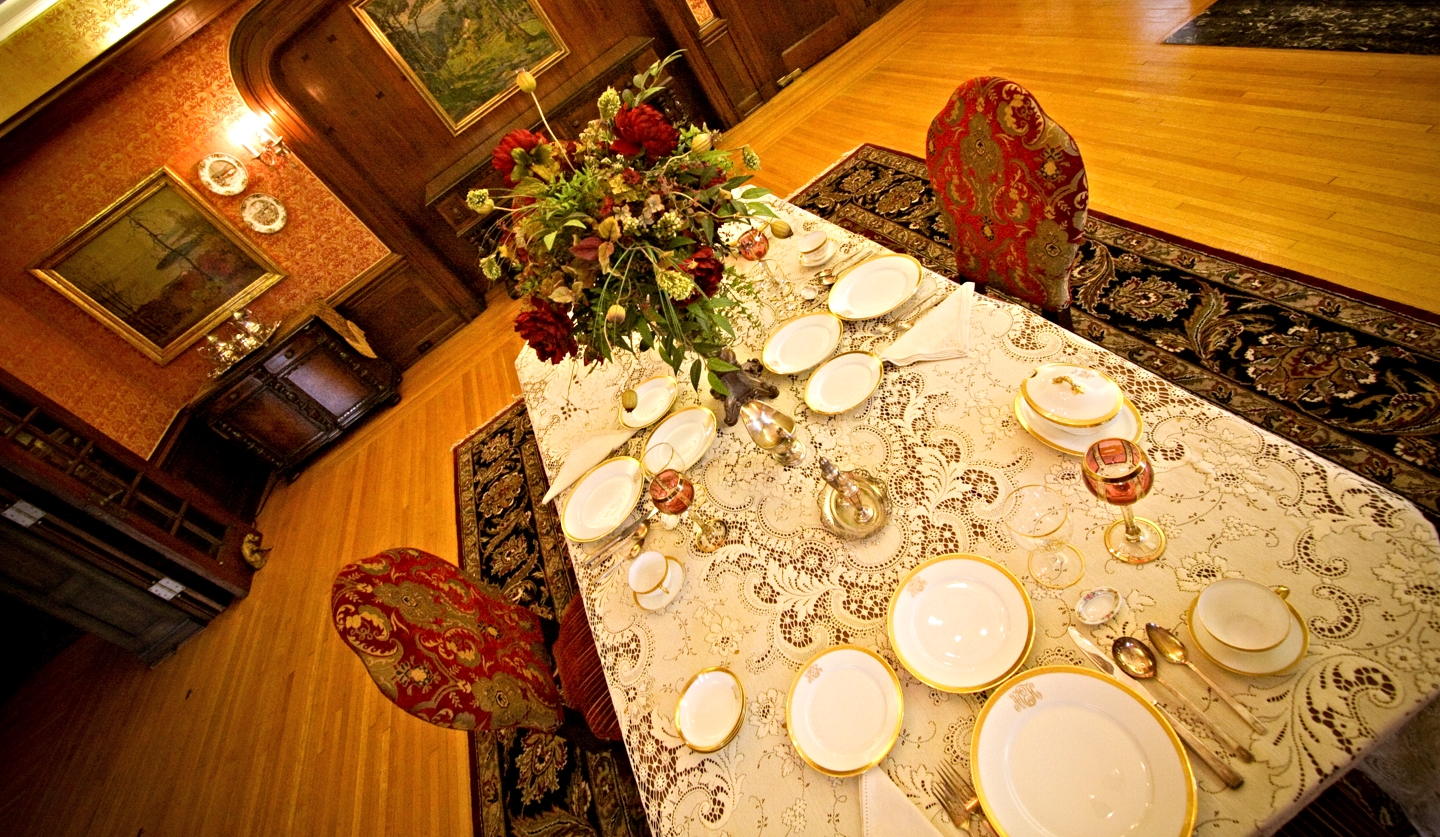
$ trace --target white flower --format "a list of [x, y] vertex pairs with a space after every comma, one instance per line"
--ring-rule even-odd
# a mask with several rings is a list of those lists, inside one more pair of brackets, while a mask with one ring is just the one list
[[1419, 671], [1422, 667], [1421, 655], [1414, 649], [1407, 646], [1397, 645], [1389, 649], [1386, 654], [1386, 658], [1394, 668], [1404, 671]]
[[784, 697], [778, 689], [771, 688], [758, 694], [750, 703], [749, 712], [751, 724], [756, 727], [757, 739], [783, 734], [785, 721]]
[[1430, 613], [1440, 609], [1440, 561], [1426, 545], [1416, 541], [1409, 544], [1411, 551], [1408, 555], [1403, 544], [1395, 551], [1388, 553], [1386, 564], [1373, 570], [1376, 577], [1392, 584], [1393, 596], [1402, 603], [1412, 605], [1417, 612]]
[[713, 653], [720, 654], [740, 654], [740, 644], [742, 629], [740, 624], [734, 617], [717, 615], [708, 622], [706, 640], [710, 645]]
[[597, 103], [600, 118], [608, 122], [613, 120], [621, 106], [621, 96], [612, 88], [608, 87], [600, 96]]
[[1176, 570], [1178, 590], [1192, 592], [1199, 592], [1211, 584], [1225, 578], [1241, 577], [1240, 571], [1230, 570], [1224, 558], [1206, 553], [1197, 553], [1180, 559], [1180, 565]]

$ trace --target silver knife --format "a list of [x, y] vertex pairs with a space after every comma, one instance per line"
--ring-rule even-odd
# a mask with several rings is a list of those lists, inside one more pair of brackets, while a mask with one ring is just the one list
[[1222, 780], [1231, 789], [1239, 788], [1245, 782], [1240, 775], [1158, 703], [1143, 686], [1117, 667], [1092, 641], [1080, 634], [1072, 625], [1068, 630], [1072, 639], [1086, 657], [1098, 668], [1162, 713], [1183, 742], [1191, 748]]

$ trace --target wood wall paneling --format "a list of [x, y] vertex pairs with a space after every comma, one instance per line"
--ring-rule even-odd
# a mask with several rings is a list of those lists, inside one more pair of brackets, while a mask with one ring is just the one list
[[363, 330], [370, 345], [379, 355], [405, 369], [466, 322], [453, 312], [418, 271], [400, 256], [391, 254], [359, 281], [327, 301], [344, 316]]

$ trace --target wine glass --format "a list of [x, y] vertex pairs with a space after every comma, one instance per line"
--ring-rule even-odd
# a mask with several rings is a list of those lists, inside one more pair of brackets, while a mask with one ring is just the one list
[[1061, 590], [1076, 583], [1084, 576], [1084, 560], [1079, 552], [1068, 540], [1072, 525], [1065, 499], [1057, 490], [1041, 485], [1026, 485], [1013, 490], [1001, 504], [1001, 518], [1018, 543], [1030, 550], [1028, 566], [1031, 575], [1040, 586]]
[[662, 517], [662, 524], [669, 530], [679, 525], [680, 516], [688, 511], [690, 521], [694, 527], [694, 545], [697, 550], [707, 553], [720, 549], [726, 542], [728, 527], [721, 521], [705, 513], [700, 507], [702, 503], [697, 497], [697, 487], [679, 469], [682, 462], [671, 443], [661, 442], [650, 447], [643, 455], [645, 468], [655, 474], [649, 486], [649, 495], [653, 504]]
[[1156, 522], [1134, 516], [1131, 506], [1150, 492], [1154, 478], [1153, 467], [1143, 450], [1128, 440], [1111, 438], [1098, 441], [1091, 445], [1083, 457], [1082, 466], [1083, 479], [1090, 492], [1106, 503], [1120, 507], [1124, 518], [1109, 526], [1104, 535], [1106, 548], [1115, 557], [1128, 563], [1141, 564], [1155, 560], [1163, 553], [1167, 537]]

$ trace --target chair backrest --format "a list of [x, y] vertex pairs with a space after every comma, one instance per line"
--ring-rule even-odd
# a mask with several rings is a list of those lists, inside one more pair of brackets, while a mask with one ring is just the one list
[[548, 731], [556, 730], [562, 719], [559, 696], [537, 618], [531, 612], [473, 584], [452, 563], [415, 549], [393, 549], [343, 567], [331, 588], [332, 620], [341, 637], [363, 661], [368, 672], [385, 696], [409, 713], [433, 724], [463, 730], [520, 727]]
[[927, 161], [933, 188], [954, 224], [956, 257], [961, 276], [1053, 312], [1061, 311], [1070, 304], [1068, 275], [1083, 236], [1088, 200], [1088, 184], [1080, 151], [1068, 133], [1046, 115], [1032, 95], [1020, 85], [1002, 78], [978, 77], [962, 83], [930, 126], [927, 141]]

